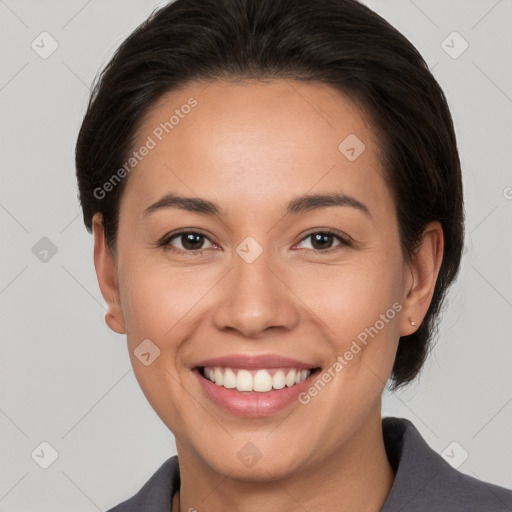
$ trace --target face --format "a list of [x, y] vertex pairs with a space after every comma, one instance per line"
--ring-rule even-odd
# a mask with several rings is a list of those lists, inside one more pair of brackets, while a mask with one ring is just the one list
[[[311, 468], [348, 446], [370, 419], [380, 418], [380, 397], [392, 369], [399, 337], [413, 332], [405, 316], [413, 306], [414, 269], [401, 254], [395, 206], [379, 160], [380, 148], [369, 119], [345, 96], [326, 85], [289, 81], [194, 84], [168, 94], [148, 111], [139, 129], [136, 148], [150, 147], [129, 174], [121, 202], [115, 268], [101, 240], [101, 229], [96, 225], [96, 266], [102, 291], [112, 307], [107, 320], [112, 329], [126, 334], [135, 376], [152, 407], [175, 436], [179, 452], [213, 470], [248, 480], [281, 476]], [[428, 305], [412, 313], [418, 321]], [[217, 377], [217, 385], [206, 379], [203, 373]], [[251, 456], [266, 462], [251, 465]]]

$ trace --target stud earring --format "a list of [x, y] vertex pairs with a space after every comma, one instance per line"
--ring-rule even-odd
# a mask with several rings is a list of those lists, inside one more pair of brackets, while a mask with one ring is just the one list
[[416, 322], [411, 320], [410, 321], [410, 322], [412, 326], [416, 326]]

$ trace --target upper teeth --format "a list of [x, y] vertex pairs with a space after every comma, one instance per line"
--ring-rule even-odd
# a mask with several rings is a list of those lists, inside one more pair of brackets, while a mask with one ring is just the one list
[[266, 392], [272, 389], [283, 389], [285, 386], [290, 387], [303, 381], [311, 374], [311, 370], [282, 368], [278, 369], [262, 369], [254, 370], [238, 369], [218, 367], [204, 367], [204, 376], [217, 385], [227, 388], [235, 388], [239, 391], [249, 391]]

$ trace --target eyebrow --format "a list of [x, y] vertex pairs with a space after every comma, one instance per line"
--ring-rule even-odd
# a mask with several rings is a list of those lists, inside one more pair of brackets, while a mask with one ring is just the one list
[[[288, 204], [285, 211], [285, 215], [295, 215], [317, 209], [329, 207], [341, 207], [339, 206], [351, 207], [362, 212], [371, 219], [372, 217], [368, 207], [363, 203], [351, 196], [339, 193], [332, 193], [329, 194], [302, 195], [291, 200]], [[178, 195], [174, 193], [170, 193], [165, 195], [147, 208], [142, 216], [146, 216], [154, 212], [162, 209], [175, 208], [210, 216], [221, 216], [223, 212], [222, 208], [214, 202], [202, 198], [194, 197], [186, 197]]]

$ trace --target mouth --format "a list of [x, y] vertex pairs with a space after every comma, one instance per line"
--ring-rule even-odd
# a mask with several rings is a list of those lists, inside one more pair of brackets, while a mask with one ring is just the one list
[[241, 392], [247, 392], [266, 393], [296, 386], [300, 384], [312, 376], [320, 372], [321, 367], [303, 368], [285, 367], [263, 368], [240, 368], [216, 366], [199, 366], [194, 368], [202, 378], [223, 388]]
[[312, 384], [317, 374], [321, 371], [321, 367], [307, 368], [277, 367], [273, 368], [243, 368], [216, 366], [200, 366], [192, 368], [192, 373], [196, 376], [199, 387], [208, 401], [222, 410], [232, 415], [247, 418], [258, 418], [269, 417], [294, 405], [299, 405], [299, 398]]
[[301, 403], [299, 398], [313, 383], [321, 369], [313, 363], [276, 354], [234, 354], [198, 361], [189, 367], [204, 398], [219, 409], [232, 415], [248, 418], [267, 417]]

